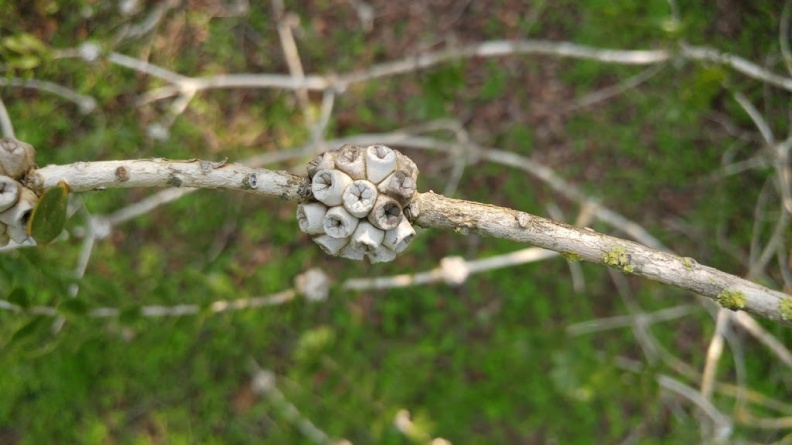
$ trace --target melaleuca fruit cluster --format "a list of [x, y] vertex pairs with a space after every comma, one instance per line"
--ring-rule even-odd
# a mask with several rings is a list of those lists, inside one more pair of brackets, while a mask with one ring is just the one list
[[408, 246], [415, 235], [415, 231], [403, 212], [415, 196], [418, 173], [416, 164], [403, 154], [384, 145], [361, 147], [347, 144], [337, 150], [326, 152], [315, 157], [309, 164], [307, 168], [315, 201], [298, 205], [297, 217], [301, 231], [312, 236], [314, 241], [328, 254], [356, 260], [367, 258], [373, 263], [391, 261]]

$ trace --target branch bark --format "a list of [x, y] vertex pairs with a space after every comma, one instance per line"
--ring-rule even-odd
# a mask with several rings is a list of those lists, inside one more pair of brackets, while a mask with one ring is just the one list
[[309, 179], [285, 172], [253, 168], [239, 164], [196, 160], [177, 161], [159, 158], [152, 159], [117, 161], [81, 162], [63, 165], [51, 165], [37, 170], [29, 177], [27, 185], [38, 192], [56, 186], [60, 180], [66, 182], [72, 192], [81, 192], [102, 190], [110, 188], [128, 188], [175, 187], [217, 189], [248, 193], [290, 201], [302, 202], [312, 197]]
[[[449, 198], [429, 192], [417, 194], [407, 213], [415, 226], [454, 231], [463, 235], [474, 234], [531, 244], [561, 253], [571, 260], [584, 260], [613, 267], [625, 273], [637, 275], [699, 294], [712, 299], [728, 309], [743, 310], [792, 326], [792, 297], [741, 278], [698, 263], [694, 260], [647, 247], [637, 243], [602, 234], [587, 228], [579, 228], [508, 208]], [[247, 167], [239, 164], [229, 164], [195, 160], [177, 161], [161, 159], [81, 163], [53, 165], [36, 170], [29, 178], [27, 185], [38, 191], [54, 186], [60, 181], [65, 181], [72, 191], [79, 192], [112, 188], [149, 187], [191, 187], [228, 190], [302, 202], [312, 198], [310, 184], [306, 178], [285, 172]]]

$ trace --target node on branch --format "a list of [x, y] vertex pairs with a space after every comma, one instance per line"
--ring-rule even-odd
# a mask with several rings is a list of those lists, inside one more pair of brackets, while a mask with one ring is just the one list
[[373, 263], [392, 261], [411, 241], [415, 235], [414, 229], [404, 214], [416, 193], [418, 170], [414, 162], [401, 153], [383, 145], [364, 147], [347, 144], [338, 149], [320, 154], [309, 163], [307, 168], [314, 200], [297, 206], [297, 219], [301, 231], [312, 236], [314, 241], [328, 254], [356, 260], [367, 258]]

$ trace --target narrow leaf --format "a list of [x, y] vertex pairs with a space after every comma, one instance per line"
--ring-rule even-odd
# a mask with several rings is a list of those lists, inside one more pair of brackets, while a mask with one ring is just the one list
[[7, 301], [18, 306], [23, 309], [26, 309], [30, 307], [30, 302], [27, 293], [24, 289], [20, 288], [16, 288], [7, 296]]

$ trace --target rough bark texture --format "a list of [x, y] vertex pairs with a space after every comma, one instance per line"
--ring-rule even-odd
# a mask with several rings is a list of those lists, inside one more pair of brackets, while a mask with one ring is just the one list
[[693, 259], [669, 254], [629, 241], [601, 234], [589, 229], [576, 227], [506, 208], [449, 198], [431, 192], [418, 195], [412, 205], [413, 223], [421, 227], [451, 230], [464, 235], [472, 233], [484, 236], [501, 238], [528, 243], [565, 254], [570, 258], [580, 259], [613, 267], [625, 273], [634, 274], [691, 291], [710, 298], [730, 309], [742, 309], [772, 320], [790, 324], [789, 317], [782, 314], [783, 303], [790, 296], [707, 266], [696, 263]]
[[55, 186], [60, 181], [65, 181], [73, 192], [100, 190], [111, 188], [166, 187], [182, 187], [219, 189], [250, 193], [290, 201], [303, 201], [311, 197], [310, 182], [305, 178], [287, 172], [253, 168], [238, 164], [197, 160], [179, 161], [163, 159], [146, 159], [123, 161], [81, 162], [64, 165], [52, 165], [36, 170], [28, 181], [31, 188], [41, 190]]

